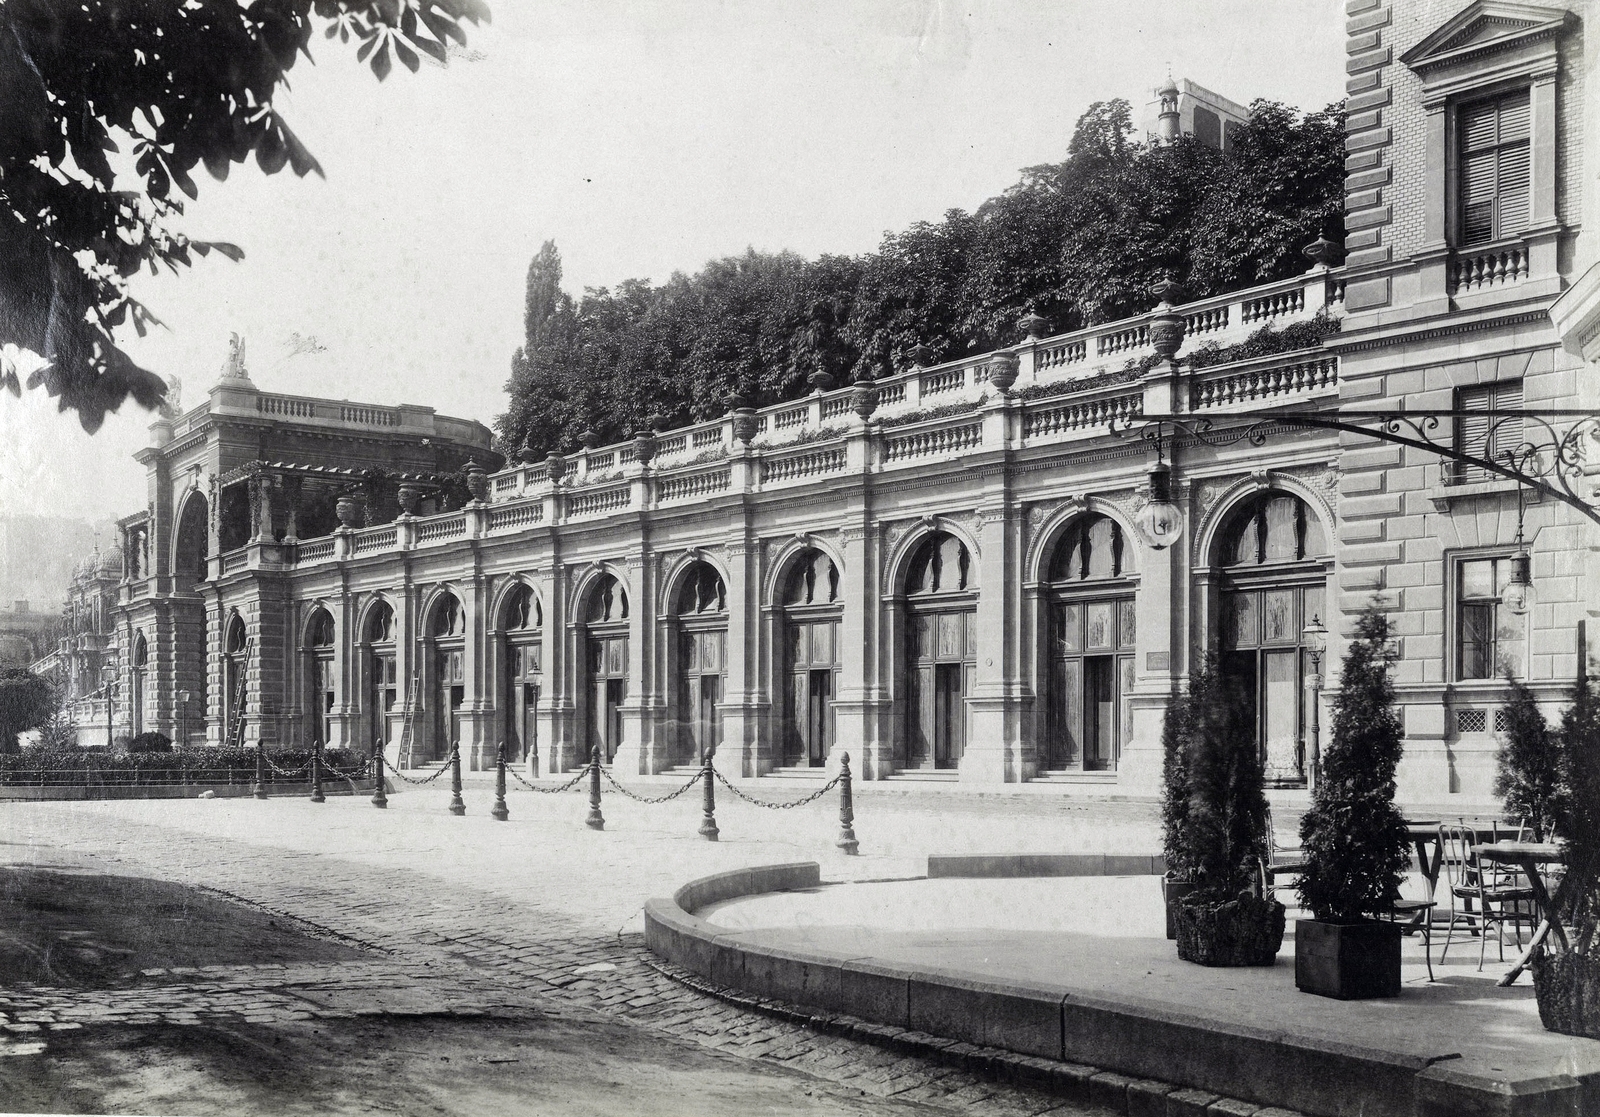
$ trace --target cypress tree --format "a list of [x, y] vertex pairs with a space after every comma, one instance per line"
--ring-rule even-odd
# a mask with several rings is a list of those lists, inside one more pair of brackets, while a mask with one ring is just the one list
[[1331, 740], [1323, 753], [1323, 770], [1300, 830], [1307, 866], [1297, 889], [1302, 902], [1320, 922], [1350, 923], [1389, 910], [1399, 897], [1400, 878], [1407, 862], [1408, 831], [1394, 802], [1396, 769], [1403, 750], [1403, 737], [1390, 674], [1392, 624], [1386, 615], [1370, 607], [1357, 619], [1356, 632], [1342, 663], [1340, 692], [1335, 702]]
[[1532, 829], [1535, 840], [1543, 841], [1551, 834], [1560, 810], [1562, 776], [1560, 751], [1557, 741], [1527, 686], [1508, 671], [1505, 676], [1512, 695], [1504, 711], [1507, 721], [1506, 738], [1499, 754], [1495, 793], [1501, 798], [1508, 817], [1525, 819]]

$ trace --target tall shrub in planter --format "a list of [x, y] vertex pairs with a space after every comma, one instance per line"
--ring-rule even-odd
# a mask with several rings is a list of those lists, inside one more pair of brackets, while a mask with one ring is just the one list
[[1176, 908], [1179, 901], [1195, 888], [1189, 836], [1189, 776], [1188, 749], [1190, 737], [1190, 697], [1188, 693], [1174, 695], [1164, 716], [1162, 738], [1163, 756], [1162, 791], [1163, 850], [1165, 869], [1162, 884], [1166, 913], [1166, 931], [1168, 940], [1176, 940]]
[[1392, 627], [1387, 616], [1370, 607], [1360, 618], [1342, 664], [1340, 691], [1334, 703], [1331, 740], [1322, 755], [1323, 769], [1300, 829], [1306, 867], [1298, 886], [1299, 897], [1314, 918], [1296, 921], [1296, 983], [1301, 990], [1344, 999], [1399, 994], [1400, 980], [1400, 927], [1372, 917], [1391, 911], [1407, 861], [1408, 831], [1394, 802], [1396, 769], [1403, 750], [1402, 726], [1394, 704], [1390, 642]]
[[1596, 949], [1600, 919], [1600, 685], [1590, 679], [1576, 687], [1573, 703], [1564, 713], [1557, 737], [1562, 776], [1562, 810], [1556, 826], [1563, 839], [1566, 873], [1554, 897], [1556, 912], [1569, 936], [1567, 950], [1554, 949], [1549, 939], [1531, 960], [1541, 1020], [1548, 1030], [1600, 1038], [1600, 949]]
[[1532, 829], [1535, 841], [1543, 841], [1552, 835], [1553, 823], [1561, 812], [1563, 773], [1557, 735], [1552, 732], [1528, 687], [1508, 671], [1506, 679], [1512, 695], [1504, 710], [1507, 721], [1505, 741], [1499, 754], [1495, 792], [1501, 798], [1507, 817], [1524, 819]]
[[1260, 865], [1266, 854], [1266, 805], [1261, 764], [1254, 737], [1251, 704], [1240, 683], [1227, 677], [1211, 659], [1191, 675], [1187, 707], [1173, 725], [1182, 750], [1187, 779], [1187, 799], [1179, 832], [1182, 862], [1190, 868], [1196, 889], [1177, 903], [1175, 918], [1179, 958], [1207, 965], [1270, 965], [1280, 947], [1285, 925], [1284, 906], [1260, 891]]

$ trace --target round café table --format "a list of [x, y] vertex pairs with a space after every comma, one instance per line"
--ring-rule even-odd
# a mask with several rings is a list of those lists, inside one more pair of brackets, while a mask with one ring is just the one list
[[1496, 982], [1498, 986], [1509, 986], [1513, 984], [1547, 936], [1553, 933], [1564, 948], [1568, 946], [1567, 936], [1559, 920], [1540, 866], [1564, 863], [1564, 854], [1560, 844], [1547, 842], [1500, 841], [1479, 846], [1476, 852], [1480, 860], [1512, 865], [1521, 870], [1529, 882], [1529, 887], [1541, 918], [1527, 948], [1509, 972]]

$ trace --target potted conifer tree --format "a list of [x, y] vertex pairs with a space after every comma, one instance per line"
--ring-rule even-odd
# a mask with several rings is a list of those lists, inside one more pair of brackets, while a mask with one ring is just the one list
[[1285, 927], [1285, 908], [1263, 890], [1261, 866], [1266, 853], [1266, 800], [1248, 700], [1241, 685], [1224, 674], [1211, 658], [1191, 675], [1186, 710], [1175, 728], [1185, 755], [1187, 793], [1182, 822], [1180, 863], [1187, 866], [1195, 887], [1177, 903], [1174, 915], [1178, 955], [1182, 959], [1212, 966], [1271, 965], [1281, 945]]
[[1552, 948], [1549, 938], [1531, 960], [1540, 1019], [1548, 1030], [1600, 1039], [1600, 950], [1596, 950], [1600, 923], [1600, 686], [1593, 680], [1581, 680], [1576, 690], [1572, 706], [1565, 712], [1557, 735], [1562, 777], [1561, 811], [1555, 827], [1563, 840], [1566, 871], [1553, 899], [1556, 913], [1566, 931], [1567, 949]]
[[1182, 693], [1174, 696], [1164, 716], [1162, 737], [1163, 757], [1162, 811], [1164, 867], [1162, 886], [1166, 917], [1166, 935], [1169, 940], [1176, 940], [1176, 908], [1179, 901], [1195, 888], [1188, 830], [1189, 796], [1188, 754], [1189, 738], [1189, 694]]
[[1527, 685], [1508, 672], [1505, 678], [1512, 694], [1504, 709], [1506, 720], [1505, 740], [1499, 755], [1495, 792], [1501, 798], [1507, 817], [1525, 820], [1533, 832], [1534, 841], [1544, 841], [1552, 835], [1554, 819], [1560, 815], [1563, 779], [1561, 750], [1557, 734], [1552, 732]]
[[1407, 858], [1408, 829], [1394, 803], [1396, 770], [1403, 748], [1401, 723], [1393, 701], [1389, 618], [1371, 607], [1360, 617], [1342, 665], [1340, 691], [1335, 701], [1331, 741], [1322, 756], [1323, 768], [1300, 830], [1306, 867], [1298, 886], [1299, 897], [1313, 918], [1296, 920], [1296, 986], [1304, 991], [1341, 999], [1399, 995], [1401, 928], [1393, 922], [1373, 917], [1392, 911]]

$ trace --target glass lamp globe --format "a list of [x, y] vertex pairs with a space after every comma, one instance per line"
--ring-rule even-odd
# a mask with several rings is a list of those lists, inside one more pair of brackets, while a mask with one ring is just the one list
[[1324, 653], [1327, 643], [1328, 631], [1321, 621], [1319, 615], [1314, 615], [1301, 633], [1304, 646], [1314, 655], [1319, 657]]
[[1519, 550], [1510, 558], [1510, 578], [1501, 593], [1501, 603], [1513, 614], [1519, 616], [1526, 615], [1532, 608], [1536, 600], [1536, 592], [1531, 580], [1531, 556], [1524, 550]]
[[1137, 516], [1138, 525], [1154, 549], [1161, 550], [1172, 544], [1177, 538], [1181, 529], [1181, 513], [1170, 497], [1170, 469], [1164, 464], [1157, 464], [1149, 474], [1150, 497], [1147, 503]]

